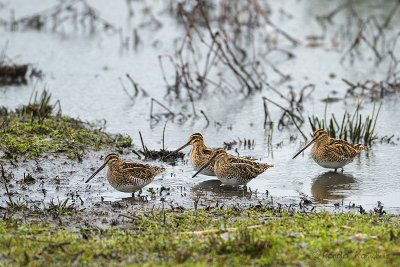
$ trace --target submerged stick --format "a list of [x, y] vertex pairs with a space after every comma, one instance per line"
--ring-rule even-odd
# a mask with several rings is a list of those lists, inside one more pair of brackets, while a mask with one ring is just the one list
[[135, 90], [135, 98], [139, 93], [138, 85], [128, 73], [126, 73], [126, 76], [132, 84]]
[[119, 80], [124, 91], [131, 100], [134, 101], [134, 97], [131, 96], [128, 92], [124, 84], [123, 83], [121, 78], [119, 78]]
[[300, 117], [289, 110], [280, 105], [264, 96], [263, 99], [264, 99], [270, 102], [283, 110], [289, 114], [297, 119], [302, 122], [304, 122], [304, 120]]
[[297, 46], [299, 42], [292, 37], [287, 33], [280, 28], [278, 27], [274, 24], [268, 19], [267, 18], [265, 19], [267, 24], [268, 24], [275, 29], [275, 30], [286, 38], [293, 43], [293, 45]]
[[140, 138], [143, 150], [143, 151], [145, 154], [146, 157], [147, 155], [147, 149], [145, 145], [144, 144], [141, 132], [139, 131]]
[[170, 114], [174, 117], [175, 117], [175, 113], [173, 112], [168, 108], [160, 102], [157, 100], [153, 98], [151, 100], [151, 105], [150, 118], [153, 118], [153, 102], [155, 102], [166, 110], [167, 110], [169, 114]]
[[302, 135], [305, 140], [306, 142], [307, 140], [307, 139], [306, 135], [302, 132], [300, 128], [295, 121], [294, 117], [289, 113], [290, 116], [293, 122], [298, 130]]
[[264, 114], [264, 129], [266, 129], [266, 128], [268, 117], [270, 117], [268, 111], [267, 102], [266, 104], [266, 100], [267, 99], [263, 98]]
[[396, 2], [394, 7], [389, 14], [384, 23], [382, 27], [385, 28], [387, 28], [393, 17], [400, 5], [400, 0], [396, 0], [398, 1]]
[[200, 112], [204, 117], [206, 119], [207, 123], [206, 127], [208, 127], [210, 122], [209, 121], [209, 120], [206, 115], [204, 111], [202, 110], [200, 110]]
[[168, 120], [167, 118], [167, 122], [166, 120], [163, 130], [163, 139], [162, 137], [163, 150], [165, 150], [165, 141], [164, 143], [165, 139], [165, 131]]

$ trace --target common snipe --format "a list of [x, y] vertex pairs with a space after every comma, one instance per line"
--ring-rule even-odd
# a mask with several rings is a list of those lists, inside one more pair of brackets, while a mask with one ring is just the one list
[[312, 144], [314, 143], [311, 151], [311, 155], [315, 162], [321, 166], [325, 168], [335, 169], [335, 173], [339, 167], [343, 170], [344, 166], [353, 161], [357, 154], [368, 147], [360, 144], [351, 144], [344, 140], [336, 139], [329, 137], [327, 132], [323, 129], [317, 129], [313, 134], [312, 140], [305, 145], [293, 158], [297, 157], [297, 156]]
[[111, 186], [117, 190], [123, 192], [130, 193], [134, 194], [134, 193], [150, 183], [154, 178], [158, 174], [166, 170], [162, 168], [141, 163], [131, 162], [121, 160], [117, 154], [110, 154], [106, 156], [106, 157], [102, 166], [91, 175], [86, 181], [87, 184], [98, 172], [100, 172], [104, 167], [108, 166], [107, 178]]
[[[182, 146], [168, 155], [165, 157], [167, 157], [181, 150], [190, 145], [193, 146], [190, 153], [190, 160], [193, 167], [196, 172], [207, 163], [210, 159], [215, 149], [209, 148], [204, 144], [203, 136], [199, 133], [194, 133], [196, 134], [191, 135], [187, 143]], [[202, 169], [201, 173], [205, 175], [215, 176], [214, 169], [214, 164], [209, 164], [206, 168]], [[244, 158], [252, 161], [255, 160], [250, 157], [244, 157]], [[234, 158], [236, 156], [230, 155]]]
[[270, 165], [266, 163], [254, 162], [256, 161], [230, 155], [223, 148], [219, 148], [214, 150], [211, 157], [206, 164], [201, 167], [193, 176], [194, 177], [210, 164], [214, 164], [214, 171], [216, 175], [223, 184], [232, 185], [244, 185], [263, 172], [274, 165]]
[[[200, 133], [196, 133], [192, 135], [191, 135], [187, 143], [182, 146], [165, 157], [167, 157], [181, 150], [190, 145], [192, 145], [193, 146], [190, 152], [190, 160], [193, 167], [195, 171], [199, 170], [202, 166], [204, 166], [211, 157], [212, 154], [214, 150], [205, 146], [204, 142], [203, 137]], [[211, 176], [215, 176], [215, 174], [213, 170], [213, 166], [210, 165], [201, 172], [202, 174]]]

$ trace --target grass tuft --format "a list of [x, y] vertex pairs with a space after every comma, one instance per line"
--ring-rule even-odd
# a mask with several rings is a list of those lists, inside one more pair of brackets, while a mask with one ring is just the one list
[[[29, 158], [38, 157], [42, 152], [59, 153], [66, 153], [72, 159], [81, 159], [87, 148], [98, 150], [109, 148], [115, 149], [121, 152], [125, 148], [132, 146], [132, 140], [129, 136], [115, 135], [111, 135], [106, 133], [92, 125], [70, 117], [61, 115], [61, 108], [58, 100], [51, 105], [51, 95], [45, 89], [39, 97], [36, 92], [33, 102], [19, 108], [15, 111], [10, 111], [4, 107], [0, 107], [0, 152], [2, 149], [5, 158], [14, 158], [20, 156], [25, 156]], [[54, 112], [58, 104], [58, 112]]]
[[325, 129], [330, 137], [335, 138], [346, 140], [353, 143], [363, 143], [366, 145], [371, 145], [373, 141], [377, 139], [375, 132], [375, 128], [378, 117], [381, 107], [380, 105], [375, 115], [375, 104], [373, 109], [372, 114], [364, 118], [359, 112], [360, 104], [358, 104], [353, 114], [349, 114], [346, 110], [341, 120], [342, 121], [338, 121], [332, 112], [331, 118], [327, 119], [326, 114], [326, 108], [325, 111], [324, 118], [321, 119], [317, 116], [313, 115], [308, 117], [311, 128], [313, 132], [318, 129]]

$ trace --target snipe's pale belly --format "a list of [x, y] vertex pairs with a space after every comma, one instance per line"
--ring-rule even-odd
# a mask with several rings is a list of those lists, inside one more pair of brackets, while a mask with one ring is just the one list
[[115, 189], [121, 192], [129, 193], [133, 193], [138, 191], [142, 188], [150, 183], [151, 181], [140, 184], [141, 185], [130, 183], [125, 183], [121, 184], [115, 183], [109, 181], [111, 186]]
[[250, 180], [251, 179], [244, 179], [239, 175], [232, 175], [228, 176], [221, 174], [223, 173], [218, 173], [218, 171], [217, 170], [216, 174], [218, 178], [222, 183], [222, 184], [234, 186], [242, 185], [246, 185]]
[[321, 166], [321, 167], [334, 169], [341, 168], [353, 161], [354, 160], [337, 161], [319, 161], [315, 160], [316, 163]]
[[221, 182], [222, 184], [227, 185], [236, 186], [241, 185], [245, 185], [248, 183], [238, 179], [232, 179], [222, 178], [218, 177], [218, 178]]

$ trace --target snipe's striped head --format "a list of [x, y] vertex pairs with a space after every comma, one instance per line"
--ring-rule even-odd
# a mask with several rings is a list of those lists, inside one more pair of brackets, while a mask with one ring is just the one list
[[301, 150], [294, 155], [292, 159], [293, 159], [296, 157], [311, 145], [315, 142], [320, 142], [320, 141], [328, 139], [329, 141], [329, 137], [327, 131], [323, 129], [316, 129], [318, 130], [314, 131], [312, 138]]
[[104, 164], [109, 166], [113, 163], [119, 160], [119, 156], [117, 154], [113, 153], [112, 153], [110, 154], [109, 154], [105, 157], [104, 162]]
[[316, 129], [318, 130], [314, 131], [312, 139], [316, 141], [316, 140], [321, 138], [324, 137], [328, 136], [328, 134], [326, 130], [324, 129]]
[[97, 173], [101, 171], [104, 167], [109, 166], [116, 162], [120, 160], [118, 155], [114, 153], [110, 153], [112, 154], [109, 154], [105, 157], [104, 162], [101, 167], [92, 174], [85, 182], [86, 183], [88, 183]]
[[191, 135], [187, 143], [182, 146], [169, 154], [166, 156], [164, 157], [166, 158], [178, 152], [186, 147], [190, 145], [193, 145], [198, 142], [203, 143], [203, 137], [200, 133], [196, 133]]
[[190, 145], [192, 145], [197, 142], [203, 142], [203, 136], [199, 133], [194, 133], [196, 134], [192, 134], [189, 139], [187, 144]]

